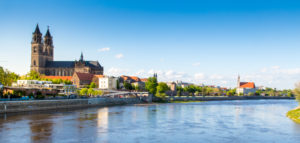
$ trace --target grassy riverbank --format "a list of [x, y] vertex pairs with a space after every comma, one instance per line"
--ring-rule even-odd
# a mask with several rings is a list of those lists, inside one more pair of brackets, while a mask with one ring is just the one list
[[299, 123], [300, 125], [300, 108], [298, 108], [293, 110], [292, 110], [287, 113], [287, 117], [288, 117], [297, 123]]

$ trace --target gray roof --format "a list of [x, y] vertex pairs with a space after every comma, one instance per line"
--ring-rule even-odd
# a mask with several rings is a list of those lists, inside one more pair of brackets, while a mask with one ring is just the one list
[[[75, 66], [75, 61], [49, 61], [46, 63], [46, 67], [51, 68], [74, 68]], [[101, 67], [101, 66], [98, 61], [84, 61], [86, 66], [93, 68], [97, 68]]]
[[73, 61], [49, 61], [46, 63], [46, 67], [53, 68], [74, 68], [75, 66], [75, 62]]

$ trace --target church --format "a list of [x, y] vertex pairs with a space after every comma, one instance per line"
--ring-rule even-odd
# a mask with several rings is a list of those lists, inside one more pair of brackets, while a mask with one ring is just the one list
[[83, 56], [82, 52], [80, 58], [78, 61], [54, 61], [54, 51], [53, 40], [48, 27], [47, 31], [43, 39], [42, 36], [42, 32], [41, 34], [38, 24], [33, 34], [31, 45], [31, 65], [30, 69], [44, 75], [49, 76], [72, 76], [75, 72], [84, 73], [88, 73], [92, 74], [103, 75], [103, 68], [99, 63], [98, 61], [85, 61], [83, 57]]

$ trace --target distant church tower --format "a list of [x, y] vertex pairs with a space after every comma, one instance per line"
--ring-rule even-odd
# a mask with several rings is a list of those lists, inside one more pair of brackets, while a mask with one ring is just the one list
[[42, 34], [40, 31], [38, 24], [37, 25], [35, 30], [33, 33], [31, 45], [31, 70], [33, 70], [38, 72], [41, 74], [45, 74], [45, 69], [47, 61], [53, 61], [53, 48], [54, 50], [53, 44], [52, 37], [49, 31], [49, 27], [48, 29], [45, 36], [44, 37], [44, 41], [42, 38]]
[[237, 88], [240, 88], [240, 75], [238, 75], [237, 84]]

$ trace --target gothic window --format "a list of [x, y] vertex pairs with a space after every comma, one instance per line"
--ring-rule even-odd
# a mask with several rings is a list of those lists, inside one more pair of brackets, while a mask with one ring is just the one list
[[36, 53], [36, 47], [34, 47], [34, 53]]
[[33, 65], [36, 66], [36, 61], [34, 59]]

